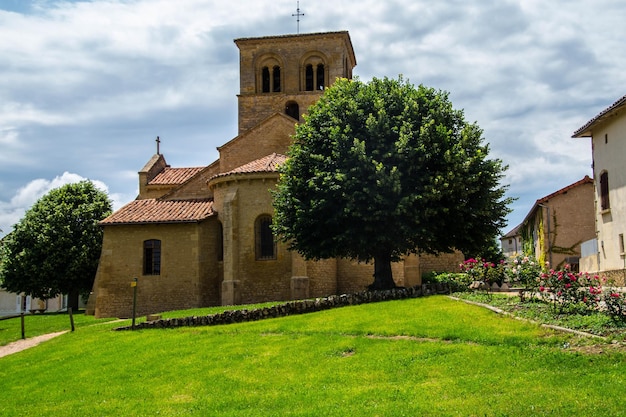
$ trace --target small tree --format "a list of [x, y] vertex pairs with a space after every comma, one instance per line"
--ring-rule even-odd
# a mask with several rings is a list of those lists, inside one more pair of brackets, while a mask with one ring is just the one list
[[368, 85], [357, 80], [338, 79], [309, 110], [304, 123], [296, 128], [295, 140], [289, 152], [289, 159], [280, 169], [281, 174], [275, 197], [275, 230], [282, 241], [309, 259], [340, 257], [375, 262], [374, 282], [369, 289], [386, 289], [395, 287], [390, 264], [409, 253], [430, 253], [449, 252], [456, 249], [473, 254], [490, 245], [503, 226], [510, 199], [504, 198], [505, 188], [499, 184], [505, 169], [500, 160], [488, 159], [489, 147], [483, 144], [482, 132], [477, 125], [465, 122], [462, 111], [454, 110], [447, 93], [421, 86], [417, 88], [400, 78], [396, 79], [373, 79]]
[[102, 230], [97, 223], [111, 213], [111, 203], [106, 194], [98, 189], [89, 180], [77, 183], [69, 184], [53, 190], [39, 199], [15, 226], [13, 231], [5, 237], [2, 249], [2, 262], [0, 268], [0, 285], [8, 291], [18, 293], [23, 292], [34, 297], [45, 299], [61, 294], [69, 294], [69, 305], [76, 308], [79, 294], [91, 290], [97, 267], [102, 244]]

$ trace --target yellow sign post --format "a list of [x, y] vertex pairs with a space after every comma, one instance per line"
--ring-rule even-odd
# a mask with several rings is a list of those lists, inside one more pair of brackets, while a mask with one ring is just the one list
[[134, 330], [135, 328], [136, 309], [137, 289], [137, 283], [138, 279], [133, 277], [133, 281], [131, 283], [131, 288], [133, 288], [133, 305], [132, 318], [132, 322], [131, 329]]

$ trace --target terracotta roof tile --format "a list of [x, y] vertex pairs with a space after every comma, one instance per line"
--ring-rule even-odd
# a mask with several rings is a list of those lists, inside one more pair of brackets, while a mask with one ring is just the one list
[[140, 200], [135, 200], [126, 205], [99, 223], [103, 225], [139, 224], [146, 223], [181, 223], [198, 222], [207, 218], [215, 214], [212, 200], [171, 200], [144, 199]]
[[593, 184], [593, 181], [587, 174], [584, 178], [559, 190], [556, 191], [544, 197], [537, 200], [536, 204], [544, 203], [557, 196], [558, 195], [564, 194], [568, 191], [580, 185], [587, 184]]
[[149, 183], [149, 185], [173, 185], [182, 184], [204, 169], [204, 167], [182, 168], [175, 168], [167, 167], [153, 178]]
[[276, 172], [279, 165], [283, 164], [287, 158], [285, 155], [274, 153], [246, 164], [227, 172], [216, 175], [213, 178], [221, 177], [236, 174], [256, 173], [271, 172]]

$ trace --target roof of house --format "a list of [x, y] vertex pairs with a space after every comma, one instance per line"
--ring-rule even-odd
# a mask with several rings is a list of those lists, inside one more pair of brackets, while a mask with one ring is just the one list
[[557, 196], [558, 195], [564, 194], [568, 191], [580, 185], [588, 183], [593, 185], [593, 181], [587, 174], [584, 178], [576, 182], [554, 192], [537, 200], [536, 204], [544, 203]]
[[170, 200], [148, 199], [141, 199], [132, 201], [99, 223], [104, 226], [111, 225], [158, 223], [192, 223], [202, 221], [215, 214], [213, 210], [213, 201], [208, 199], [196, 200]]
[[511, 230], [500, 238], [501, 240], [504, 239], [515, 237], [515, 236], [519, 235], [519, 230], [521, 226], [521, 225], [522, 224], [518, 225]]
[[276, 172], [279, 165], [283, 164], [287, 158], [285, 155], [274, 153], [271, 154], [243, 165], [230, 171], [218, 174], [212, 177], [211, 179], [221, 177], [238, 174], [261, 173]]
[[166, 167], [151, 180], [149, 181], [148, 185], [177, 185], [185, 183], [188, 180], [204, 169], [206, 167], [176, 168]]
[[570, 190], [581, 185], [589, 183], [589, 184], [593, 184], [593, 181], [587, 174], [584, 178], [578, 181], [560, 189], [552, 193], [537, 200], [520, 225], [520, 226], [524, 224], [532, 217], [534, 212], [542, 205], [540, 204], [546, 203], [550, 200], [557, 196], [565, 194]]
[[617, 114], [617, 113], [626, 103], [626, 95], [625, 95], [619, 99], [581, 127], [574, 132], [571, 138], [576, 138], [587, 137], [592, 136], [592, 128], [599, 123], [604, 121], [609, 118]]

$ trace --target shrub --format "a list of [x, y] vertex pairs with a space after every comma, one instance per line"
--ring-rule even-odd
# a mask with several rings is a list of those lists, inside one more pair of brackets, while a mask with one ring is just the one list
[[433, 272], [425, 275], [421, 278], [424, 283], [440, 283], [445, 284], [449, 286], [451, 292], [463, 292], [469, 290], [469, 286], [472, 281], [471, 277], [465, 273], [448, 273], [450, 272], [440, 273]]
[[461, 271], [471, 277], [470, 282], [477, 281], [481, 281], [490, 285], [495, 282], [499, 285], [506, 281], [505, 266], [504, 261], [499, 262], [497, 265], [484, 259], [478, 260], [471, 257], [459, 265]]
[[625, 312], [626, 314], [626, 294], [610, 289], [603, 292], [602, 296], [602, 300], [604, 305], [606, 314], [615, 322], [618, 323], [626, 321]]
[[552, 269], [540, 275], [538, 290], [543, 300], [550, 304], [553, 308], [553, 312], [561, 314], [568, 311], [585, 310], [593, 309], [597, 308], [601, 300], [602, 290], [602, 281], [599, 276], [586, 273], [575, 273], [571, 272], [569, 265], [565, 265], [563, 269], [556, 271]]
[[508, 278], [509, 282], [515, 283], [521, 285], [526, 290], [536, 290], [538, 286], [539, 280], [542, 270], [540, 263], [534, 258], [527, 256], [518, 255], [507, 262], [506, 274]]

